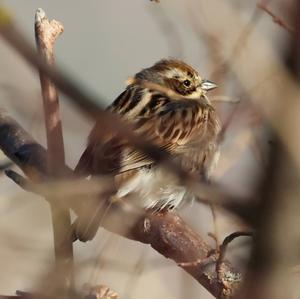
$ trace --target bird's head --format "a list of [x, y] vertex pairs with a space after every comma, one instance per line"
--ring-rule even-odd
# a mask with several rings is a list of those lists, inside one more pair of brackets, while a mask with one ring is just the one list
[[202, 79], [197, 71], [187, 64], [179, 60], [172, 59], [168, 60], [162, 60], [158, 62], [152, 66], [148, 68], [144, 69], [135, 75], [135, 79], [140, 80], [147, 81], [167, 87], [184, 97], [189, 98], [199, 98], [207, 93], [207, 91], [211, 90], [217, 87], [217, 85], [211, 81]]

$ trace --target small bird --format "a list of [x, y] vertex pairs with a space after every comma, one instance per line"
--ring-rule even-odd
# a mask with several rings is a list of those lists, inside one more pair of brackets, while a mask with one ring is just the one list
[[[215, 83], [201, 78], [196, 70], [182, 61], [173, 59], [164, 59], [147, 68], [140, 71], [129, 82], [126, 88], [106, 110], [118, 114], [121, 119], [131, 125], [135, 132], [160, 148], [166, 151], [188, 172], [199, 174], [202, 179], [208, 179], [219, 157], [218, 136], [220, 132], [220, 122], [215, 110], [207, 96], [207, 92], [217, 87]], [[184, 186], [180, 185], [176, 176], [163, 168], [145, 154], [135, 149], [125, 140], [120, 139], [117, 135], [108, 134], [100, 121], [95, 124], [90, 134], [88, 144], [75, 169], [75, 173], [86, 176], [107, 175], [113, 175], [117, 189], [114, 199], [124, 199], [137, 202], [144, 208], [156, 211], [175, 208], [184, 200], [192, 197]]]

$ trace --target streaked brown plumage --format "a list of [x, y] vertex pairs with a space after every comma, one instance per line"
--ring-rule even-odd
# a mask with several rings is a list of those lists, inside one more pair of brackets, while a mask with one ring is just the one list
[[[126, 122], [130, 123], [133, 127], [135, 132], [168, 152], [181, 163], [182, 167], [191, 172], [196, 172], [204, 176], [208, 177], [218, 157], [217, 137], [220, 131], [219, 118], [206, 95], [207, 91], [216, 87], [213, 83], [207, 80], [202, 80], [197, 71], [180, 60], [162, 60], [151, 67], [147, 68], [136, 74], [134, 78], [121, 95], [108, 107], [109, 111], [116, 113]], [[95, 125], [90, 135], [88, 145], [76, 168], [77, 173], [88, 175], [108, 174], [114, 176], [118, 187], [116, 198], [137, 199], [143, 207], [158, 209], [174, 207], [178, 206], [181, 201], [190, 196], [183, 186], [179, 186], [174, 175], [168, 174], [148, 157], [130, 146], [127, 142], [107, 133], [100, 122]]]

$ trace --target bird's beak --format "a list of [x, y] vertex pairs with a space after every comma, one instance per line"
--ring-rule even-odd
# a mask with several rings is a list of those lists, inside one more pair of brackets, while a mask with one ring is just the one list
[[203, 79], [205, 80], [202, 80], [201, 85], [201, 89], [207, 91], [212, 90], [216, 88], [217, 88], [217, 84], [214, 83], [214, 82], [207, 80]]

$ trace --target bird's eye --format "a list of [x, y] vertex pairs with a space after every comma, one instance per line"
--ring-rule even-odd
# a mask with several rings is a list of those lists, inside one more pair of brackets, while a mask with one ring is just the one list
[[184, 86], [189, 87], [191, 85], [191, 81], [190, 80], [186, 80], [184, 81], [183, 82]]

